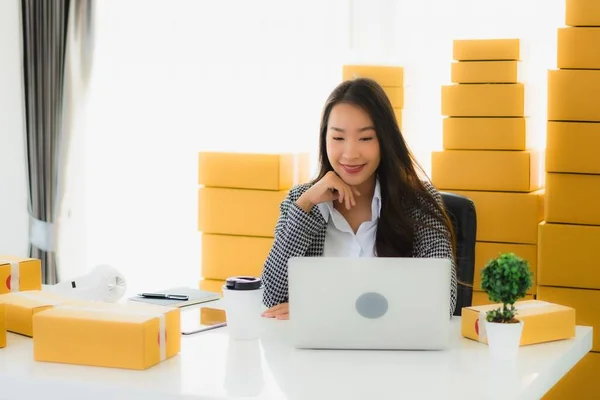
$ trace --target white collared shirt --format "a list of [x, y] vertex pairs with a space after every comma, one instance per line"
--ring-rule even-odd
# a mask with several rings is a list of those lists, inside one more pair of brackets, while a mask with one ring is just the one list
[[324, 219], [327, 223], [326, 235], [323, 256], [328, 257], [375, 257], [375, 243], [377, 223], [381, 210], [381, 197], [379, 181], [377, 179], [371, 206], [371, 220], [363, 222], [355, 234], [349, 224], [339, 211], [335, 209], [332, 202], [320, 203], [318, 207]]

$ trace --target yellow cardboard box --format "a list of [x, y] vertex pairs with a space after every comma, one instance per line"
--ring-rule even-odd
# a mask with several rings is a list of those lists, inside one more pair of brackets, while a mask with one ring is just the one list
[[541, 188], [539, 173], [539, 152], [534, 150], [518, 151], [445, 150], [432, 152], [432, 180], [435, 186], [444, 190], [470, 190], [493, 191], [531, 192]]
[[36, 314], [33, 319], [34, 337], [33, 341], [34, 359], [40, 361], [119, 368], [142, 370], [157, 364], [179, 353], [181, 346], [180, 319], [180, 309], [141, 303], [127, 304], [95, 302], [75, 302], [68, 305], [62, 305]]
[[452, 190], [452, 192], [468, 197], [474, 202], [477, 214], [477, 241], [529, 244], [536, 244], [538, 239], [538, 225], [544, 218], [544, 190], [527, 193], [493, 192], [475, 191], [458, 191]]
[[513, 253], [528, 261], [533, 275], [533, 285], [528, 292], [528, 294], [535, 294], [536, 284], [537, 258], [537, 249], [536, 245], [528, 244], [502, 243], [476, 242], [475, 253], [474, 289], [482, 290], [481, 285], [481, 271], [488, 263], [492, 259], [503, 253]]
[[[575, 309], [577, 313], [576, 318], [576, 323], [580, 325], [593, 327], [594, 333], [600, 330], [600, 297], [600, 290], [591, 290], [568, 288], [562, 288], [543, 286], [538, 287], [537, 299], [541, 300], [561, 304]], [[592, 351], [596, 352], [600, 351], [600, 335], [594, 334]]]
[[458, 61], [451, 63], [451, 82], [456, 83], [518, 83], [521, 78], [520, 67], [519, 61]]
[[546, 153], [546, 172], [580, 173], [587, 174], [600, 174], [600, 158], [598, 155], [598, 149], [600, 149], [600, 123], [596, 122], [566, 122], [548, 121], [547, 126]]
[[590, 352], [570, 370], [566, 374], [541, 400], [558, 400], [593, 399], [594, 395], [600, 392], [600, 379], [598, 379], [598, 371], [600, 371], [600, 353], [594, 353]]
[[566, 14], [565, 25], [570, 26], [581, 26], [583, 27], [600, 26], [600, 2], [597, 0], [566, 0]]
[[2, 348], [6, 347], [6, 306], [2, 303], [0, 303], [0, 348]]
[[200, 290], [222, 294], [222, 288], [226, 281], [222, 280], [208, 279], [201, 279], [199, 282], [199, 286]]
[[600, 175], [580, 174], [546, 173], [546, 180], [545, 211], [545, 218], [546, 222], [559, 223], [593, 225], [600, 225], [600, 208], [597, 201], [600, 197]]
[[520, 39], [466, 39], [464, 40], [453, 40], [453, 59], [459, 61], [475, 61], [498, 60], [520, 60]]
[[210, 279], [224, 280], [232, 276], [242, 275], [251, 276], [260, 276], [265, 261], [273, 244], [273, 238], [243, 236], [202, 234], [202, 247], [201, 260], [202, 277]]
[[526, 116], [525, 102], [525, 93], [524, 84], [520, 83], [515, 83], [511, 84], [455, 84], [442, 86], [441, 112], [443, 116], [460, 117], [522, 117]]
[[[494, 304], [489, 298], [486, 292], [485, 292], [481, 290], [474, 290], [472, 294], [472, 307], [485, 305]], [[534, 296], [532, 294], [528, 294], [524, 296], [523, 301], [528, 300], [534, 300]]]
[[269, 190], [287, 190], [296, 184], [308, 182], [309, 178], [309, 155], [304, 153], [296, 154], [261, 154], [214, 152], [200, 152], [198, 162], [198, 183], [205, 186], [216, 187]]
[[12, 292], [34, 290], [41, 290], [41, 260], [37, 259], [17, 257], [8, 255], [0, 255], [0, 294]]
[[350, 80], [357, 78], [369, 78], [375, 80], [380, 86], [395, 87], [399, 87], [403, 86], [404, 76], [404, 68], [400, 66], [367, 65], [366, 65], [343, 65], [343, 81]]
[[404, 91], [403, 87], [394, 87], [386, 86], [382, 87], [384, 91], [388, 97], [391, 103], [393, 108], [398, 109], [402, 109], [404, 106]]
[[38, 313], [62, 304], [71, 303], [73, 299], [50, 292], [36, 290], [32, 291], [14, 292], [0, 295], [0, 303], [5, 304], [6, 316], [6, 330], [15, 333], [31, 337], [33, 337], [33, 325], [32, 320], [34, 315]]
[[[576, 320], [576, 314], [575, 309], [567, 306], [536, 300], [516, 301], [517, 314], [516, 318], [524, 322], [520, 345], [522, 346], [572, 338], [575, 336]], [[498, 304], [467, 307], [462, 308], [461, 327], [462, 336], [474, 340], [487, 344], [487, 338], [485, 328], [485, 320], [486, 312], [502, 306]]]
[[201, 187], [198, 193], [198, 228], [200, 232], [215, 234], [253, 236], [274, 237], [274, 230], [279, 216], [281, 203], [286, 197], [289, 191], [272, 191], [240, 189]]
[[597, 50], [600, 46], [600, 29], [594, 28], [572, 27], [558, 28], [557, 53], [557, 67], [571, 69], [600, 69], [600, 51]]
[[544, 221], [539, 226], [538, 263], [538, 281], [539, 285], [591, 289], [600, 289], [600, 263], [597, 253], [598, 244], [600, 244], [600, 226], [571, 225], [567, 224], [554, 224]]
[[447, 150], [510, 150], [519, 151], [530, 149], [529, 138], [526, 127], [527, 118], [491, 118], [447, 117], [443, 119], [443, 148]]
[[600, 122], [600, 107], [598, 103], [598, 93], [600, 93], [600, 70], [578, 70], [561, 69], [548, 71], [548, 111], [547, 119], [554, 121], [575, 121]]

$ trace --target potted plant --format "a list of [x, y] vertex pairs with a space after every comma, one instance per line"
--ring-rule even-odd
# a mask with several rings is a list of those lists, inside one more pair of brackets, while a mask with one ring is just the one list
[[533, 280], [528, 261], [512, 253], [502, 253], [497, 257], [490, 260], [481, 272], [482, 288], [488, 295], [491, 301], [502, 304], [500, 308], [487, 311], [486, 315], [485, 326], [488, 344], [493, 355], [500, 358], [513, 358], [517, 356], [524, 322], [517, 319], [517, 311], [514, 306], [515, 302], [524, 297], [532, 285]]

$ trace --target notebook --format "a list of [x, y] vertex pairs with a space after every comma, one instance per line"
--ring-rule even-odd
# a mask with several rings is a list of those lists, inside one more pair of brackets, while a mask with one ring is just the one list
[[155, 291], [156, 293], [177, 294], [186, 295], [190, 298], [186, 301], [167, 299], [148, 298], [139, 296], [130, 297], [129, 300], [134, 301], [166, 306], [173, 307], [184, 307], [198, 304], [217, 300], [221, 297], [219, 293], [211, 292], [185, 287], [179, 287], [160, 291]]

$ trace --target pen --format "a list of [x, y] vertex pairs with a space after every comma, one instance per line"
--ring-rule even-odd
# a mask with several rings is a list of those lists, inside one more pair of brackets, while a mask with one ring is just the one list
[[185, 301], [189, 300], [189, 296], [185, 295], [176, 294], [156, 293], [140, 293], [139, 296], [146, 298], [163, 299], [176, 300], [180, 300]]
[[222, 323], [221, 323], [205, 327], [199, 329], [194, 331], [188, 332], [182, 332], [183, 335], [189, 335], [204, 332], [222, 327], [226, 327], [228, 323], [224, 322]]

